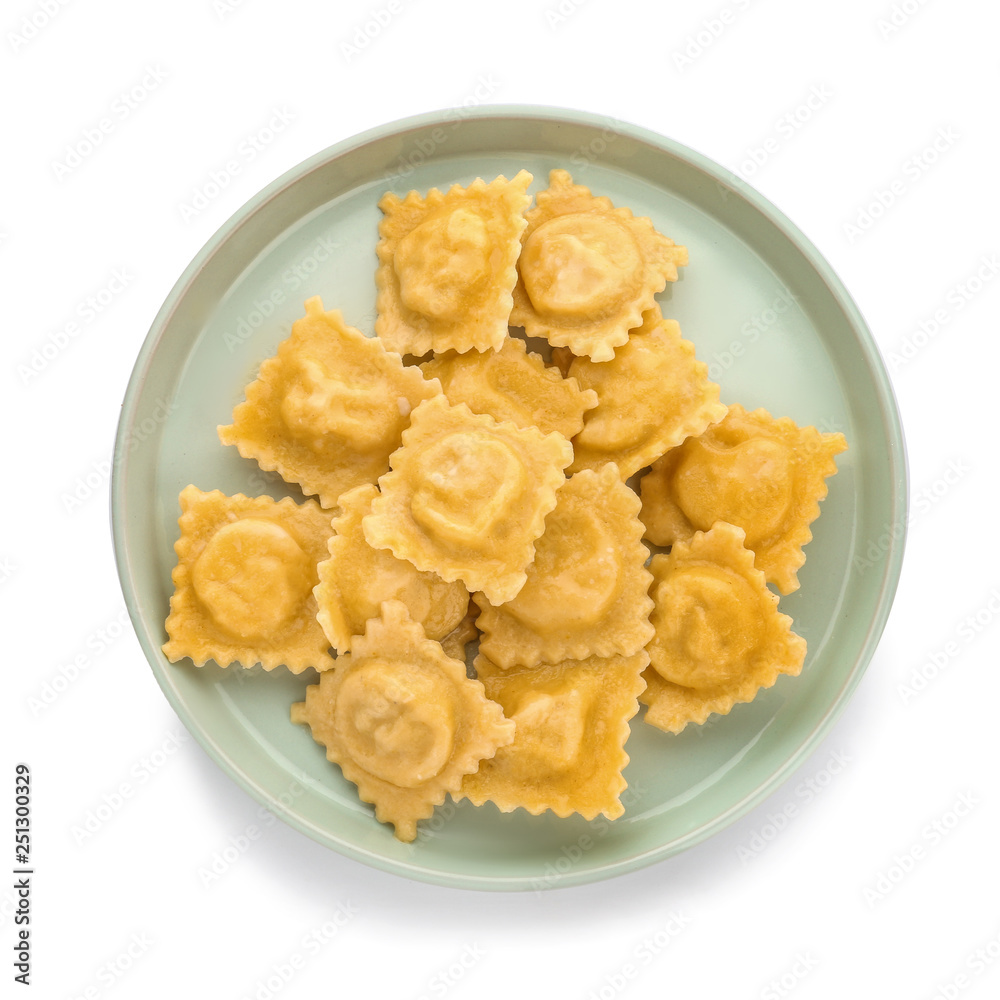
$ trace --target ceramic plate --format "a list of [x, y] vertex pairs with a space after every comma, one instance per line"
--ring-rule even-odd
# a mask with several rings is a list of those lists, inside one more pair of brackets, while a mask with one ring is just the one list
[[[718, 831], [773, 792], [818, 744], [844, 707], [872, 656], [892, 602], [900, 568], [906, 509], [905, 460], [898, 414], [883, 364], [858, 310], [819, 253], [773, 206], [728, 171], [660, 135], [580, 112], [528, 107], [493, 107], [431, 114], [386, 125], [319, 153], [260, 192], [217, 232], [177, 282], [151, 327], [124, 397], [112, 487], [113, 532], [120, 577], [132, 621], [155, 676], [175, 711], [202, 746], [236, 782], [302, 832], [349, 857], [398, 874], [451, 886], [514, 890], [569, 885], [610, 877], [670, 857]], [[378, 200], [387, 189], [402, 193], [529, 170], [539, 191], [553, 167], [566, 167], [579, 182], [644, 216], [690, 251], [690, 265], [660, 299], [722, 386], [722, 398], [847, 435], [851, 450], [841, 455], [809, 547], [800, 590], [780, 602], [810, 646], [802, 676], [782, 678], [753, 702], [674, 737], [633, 719], [625, 815], [616, 821], [567, 819], [446, 803], [411, 845], [397, 842], [303, 728], [289, 723], [289, 706], [317, 676], [169, 664], [160, 650], [170, 595], [180, 489], [189, 483], [230, 493], [296, 495], [215, 437], [261, 362], [286, 337], [306, 298], [316, 294], [366, 333], [373, 332]]]

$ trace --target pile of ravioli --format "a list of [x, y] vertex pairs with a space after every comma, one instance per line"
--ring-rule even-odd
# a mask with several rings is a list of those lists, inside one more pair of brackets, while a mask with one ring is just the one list
[[676, 322], [663, 316], [656, 297], [689, 261], [687, 251], [639, 217], [554, 170], [531, 206], [530, 173], [380, 200], [376, 337], [367, 338], [314, 296], [274, 356], [263, 361], [219, 439], [314, 499], [230, 496], [189, 486], [180, 493], [180, 535], [164, 652], [173, 661], [321, 672], [291, 711], [400, 840], [409, 841], [446, 796], [541, 814], [619, 817], [629, 725], [644, 702], [645, 722], [672, 734], [722, 713], [802, 668], [807, 646], [767, 585], [790, 594], [844, 437], [724, 403]]

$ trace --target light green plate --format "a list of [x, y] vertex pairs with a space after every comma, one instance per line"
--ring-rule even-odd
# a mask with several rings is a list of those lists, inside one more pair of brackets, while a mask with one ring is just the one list
[[[900, 570], [906, 514], [906, 469], [900, 422], [886, 373], [863, 319], [830, 268], [800, 232], [765, 200], [720, 166], [657, 134], [583, 113], [532, 107], [494, 107], [426, 115], [387, 125], [328, 149], [283, 176], [249, 202], [210, 240], [173, 288], [144, 342], [124, 399], [112, 486], [113, 530], [119, 573], [132, 620], [155, 676], [179, 717], [219, 765], [251, 794], [312, 838], [359, 861], [406, 876], [452, 886], [514, 890], [581, 883], [614, 876], [674, 855], [724, 828], [776, 789], [830, 730], [872, 656], [890, 608]], [[289, 723], [288, 710], [315, 676], [169, 664], [160, 651], [170, 595], [179, 492], [187, 483], [231, 493], [287, 495], [281, 483], [218, 442], [215, 427], [229, 418], [261, 360], [272, 354], [313, 293], [365, 332], [373, 331], [378, 201], [387, 188], [402, 193], [529, 170], [539, 190], [553, 167], [567, 167], [577, 181], [631, 209], [690, 250], [691, 264], [661, 299], [722, 386], [722, 399], [847, 434], [849, 444], [813, 532], [799, 591], [780, 602], [810, 646], [802, 676], [782, 678], [753, 702], [674, 737], [634, 719], [624, 816], [612, 823], [445, 804], [412, 845], [397, 842], [303, 728]]]

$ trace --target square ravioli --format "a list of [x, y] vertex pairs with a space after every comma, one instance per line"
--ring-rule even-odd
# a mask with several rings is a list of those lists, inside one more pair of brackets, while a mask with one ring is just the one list
[[531, 200], [527, 192], [533, 176], [522, 169], [511, 181], [501, 176], [487, 184], [479, 177], [466, 188], [454, 184], [446, 194], [433, 187], [424, 198], [412, 190], [402, 199], [390, 191], [378, 202], [384, 216], [379, 226], [376, 333], [392, 351], [419, 356], [433, 352], [499, 349], [507, 335], [521, 234], [526, 224], [524, 212]]
[[694, 346], [682, 337], [678, 323], [663, 318], [658, 305], [644, 313], [642, 327], [632, 331], [627, 343], [618, 348], [612, 361], [594, 362], [587, 358], [575, 358], [567, 371], [584, 388], [596, 389], [599, 405], [584, 415], [584, 428], [573, 438], [574, 460], [570, 471], [596, 467], [614, 460], [625, 479], [691, 436], [698, 436], [711, 424], [726, 417], [727, 407], [719, 402], [719, 386], [708, 379], [706, 364], [696, 359]]
[[443, 395], [421, 403], [413, 412], [410, 427], [403, 433], [402, 447], [391, 456], [391, 471], [380, 479], [381, 494], [373, 501], [372, 512], [362, 520], [365, 537], [373, 547], [390, 549], [397, 558], [408, 560], [420, 570], [434, 572], [446, 581], [462, 580], [470, 591], [482, 590], [491, 602], [502, 603], [514, 597], [525, 583], [527, 567], [535, 557], [534, 542], [543, 531], [545, 515], [556, 505], [556, 491], [565, 481], [563, 471], [572, 459], [572, 446], [562, 435], [527, 429], [472, 413], [466, 405], [451, 406]]
[[305, 701], [291, 705], [291, 722], [309, 725], [314, 739], [325, 747], [328, 760], [339, 765], [345, 778], [356, 785], [361, 800], [374, 804], [378, 820], [393, 824], [398, 840], [414, 841], [418, 819], [429, 817], [449, 792], [458, 793], [463, 777], [514, 739], [514, 723], [505, 719], [499, 706], [486, 698], [481, 682], [467, 678], [465, 664], [446, 655], [440, 643], [427, 639], [420, 625], [411, 620], [402, 602], [384, 602], [381, 617], [369, 621], [364, 635], [354, 639], [352, 652], [338, 659], [336, 669], [322, 675], [318, 684], [307, 687]]
[[203, 492], [191, 484], [180, 493], [180, 536], [174, 547], [179, 560], [171, 575], [175, 588], [165, 626], [169, 639], [162, 649], [172, 663], [187, 656], [199, 667], [211, 658], [224, 667], [235, 662], [246, 668], [260, 662], [267, 671], [283, 664], [295, 674], [312, 667], [324, 671], [333, 665], [329, 644], [316, 619], [317, 606], [312, 592], [317, 580], [316, 564], [324, 557], [331, 528], [328, 514], [312, 499], [298, 505], [290, 499], [276, 501], [269, 497], [227, 496], [219, 491]]
[[405, 604], [412, 619], [420, 623], [430, 639], [442, 641], [459, 626], [468, 613], [469, 593], [461, 582], [445, 582], [435, 574], [417, 570], [410, 562], [398, 559], [388, 550], [372, 548], [365, 539], [361, 521], [371, 510], [372, 503], [379, 493], [376, 485], [364, 484], [340, 496], [340, 514], [332, 520], [333, 533], [328, 542], [329, 557], [317, 565], [319, 582], [314, 591], [318, 606], [318, 619], [334, 649], [340, 654], [350, 651], [352, 637], [362, 635], [367, 621], [378, 616], [383, 601], [398, 600]]
[[450, 403], [466, 403], [474, 413], [487, 413], [499, 421], [508, 420], [520, 427], [537, 427], [543, 434], [555, 431], [570, 439], [583, 428], [585, 412], [598, 404], [598, 395], [591, 390], [581, 390], [575, 379], [561, 377], [556, 370], [546, 367], [539, 355], [528, 353], [522, 340], [509, 336], [498, 351], [471, 351], [464, 354], [448, 352], [421, 364], [426, 379], [437, 378]]
[[688, 263], [687, 249], [655, 230], [649, 218], [635, 217], [627, 207], [616, 208], [607, 197], [594, 197], [588, 188], [574, 184], [567, 170], [551, 170], [548, 189], [537, 194], [535, 207], [528, 212], [510, 322], [525, 329], [527, 335], [545, 338], [552, 346], [565, 346], [598, 362], [612, 359], [615, 348], [627, 342], [629, 331], [641, 325], [643, 312], [654, 305], [654, 296], [677, 278], [677, 266]]
[[557, 494], [555, 507], [545, 520], [545, 530], [535, 545], [535, 560], [527, 569], [527, 583], [513, 599], [494, 608], [480, 595], [473, 595], [481, 610], [478, 625], [483, 634], [479, 649], [501, 668], [599, 656], [632, 655], [644, 647], [654, 632], [648, 618], [653, 606], [647, 592], [652, 578], [644, 565], [649, 553], [643, 544], [638, 497], [622, 481], [615, 464], [609, 462], [598, 473], [588, 469], [569, 478]]
[[786, 595], [798, 588], [797, 570], [805, 563], [802, 547], [813, 537], [809, 525], [820, 515], [819, 501], [828, 495], [825, 479], [838, 471], [833, 457], [848, 448], [842, 433], [820, 433], [814, 426], [799, 427], [789, 418], [775, 419], [764, 408], [749, 412], [734, 403], [723, 420], [659, 458], [641, 482], [642, 514], [647, 538], [663, 547], [691, 538], [696, 530], [708, 530], [717, 520], [736, 525], [745, 530], [747, 547], [755, 554], [757, 568]]
[[334, 508], [341, 493], [363, 483], [374, 483], [388, 468], [388, 456], [397, 448], [411, 409], [423, 400], [440, 393], [439, 383], [426, 381], [416, 367], [404, 367], [400, 356], [387, 352], [380, 342], [345, 324], [339, 310], [325, 311], [318, 295], [305, 302], [306, 316], [295, 323], [290, 336], [278, 346], [276, 355], [262, 362], [257, 378], [246, 387], [245, 400], [233, 410], [233, 424], [217, 428], [221, 443], [236, 446], [243, 457], [255, 459], [264, 471], [277, 471], [286, 482], [298, 484], [305, 494], [317, 494], [323, 507]]
[[806, 641], [791, 631], [792, 618], [778, 612], [778, 597], [767, 588], [763, 572], [754, 567], [754, 556], [745, 546], [743, 529], [719, 521], [707, 532], [696, 532], [690, 540], [677, 543], [668, 555], [655, 555], [651, 561], [655, 609], [651, 618], [656, 632], [648, 647], [650, 662], [645, 674], [648, 686], [640, 699], [649, 706], [645, 721], [668, 732], [679, 733], [690, 722], [702, 724], [711, 713], [727, 714], [735, 704], [752, 701], [760, 689], [772, 686], [780, 674], [799, 675], [806, 655]]
[[645, 650], [626, 657], [597, 657], [504, 672], [481, 654], [474, 664], [488, 697], [499, 703], [516, 726], [514, 741], [480, 764], [479, 770], [465, 777], [456, 799], [465, 797], [477, 806], [491, 800], [504, 813], [520, 807], [535, 815], [549, 809], [562, 818], [577, 813], [590, 820], [601, 814], [613, 820], [624, 812], [619, 796], [627, 786], [621, 772], [630, 759], [623, 748], [630, 734], [629, 722], [638, 710], [637, 698], [644, 688], [643, 670], [649, 660]]

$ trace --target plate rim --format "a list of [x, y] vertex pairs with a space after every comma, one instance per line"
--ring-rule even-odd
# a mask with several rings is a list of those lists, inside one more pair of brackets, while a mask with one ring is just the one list
[[526, 891], [537, 888], [542, 877], [473, 875], [428, 868], [400, 859], [389, 858], [342, 839], [286, 810], [227, 754], [192, 718], [180, 694], [164, 680], [158, 667], [159, 647], [147, 635], [126, 540], [125, 493], [129, 465], [128, 438], [147, 372], [169, 322], [198, 275], [242, 225], [273, 199], [317, 169], [384, 138], [430, 127], [460, 126], [471, 120], [529, 120], [605, 129], [612, 121], [617, 132], [684, 162], [743, 199], [785, 236], [825, 285], [852, 330], [873, 381], [891, 463], [887, 480], [893, 521], [878, 590], [879, 598], [854, 664], [839, 693], [788, 758], [750, 792], [705, 823], [675, 840], [602, 865], [565, 873], [544, 888], [567, 888], [623, 875], [674, 856], [715, 835], [772, 795], [811, 755], [842, 714], [870, 664], [892, 609], [901, 573], [909, 520], [909, 473], [905, 438], [897, 400], [884, 360], [864, 316], [829, 262], [809, 239], [780, 209], [742, 178], [700, 152], [638, 124], [584, 110], [543, 105], [503, 104], [460, 109], [446, 108], [396, 119], [336, 142], [290, 168], [251, 197], [212, 233], [173, 285], [151, 323], [129, 377], [116, 430], [109, 497], [112, 542], [119, 581], [136, 636], [160, 688], [180, 720], [215, 763], [246, 792], [299, 832], [347, 857], [386, 872], [437, 885], [474, 890]]

